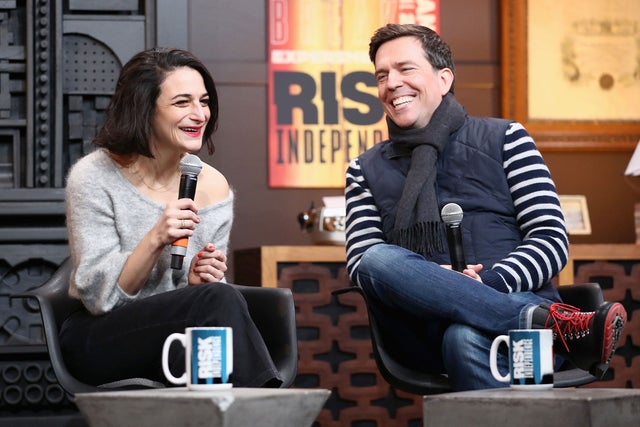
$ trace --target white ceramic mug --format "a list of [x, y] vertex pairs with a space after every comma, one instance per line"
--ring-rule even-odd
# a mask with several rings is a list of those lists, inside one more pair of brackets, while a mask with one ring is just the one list
[[[228, 327], [195, 327], [186, 329], [184, 334], [180, 333], [172, 333], [165, 341], [162, 352], [162, 365], [164, 373], [168, 380], [175, 384], [185, 384], [188, 389], [195, 390], [207, 390], [233, 387], [228, 378], [233, 370], [233, 348], [232, 329]], [[168, 364], [168, 358], [170, 346], [175, 341], [179, 341], [185, 348], [185, 373], [179, 377], [175, 377], [170, 371]]]
[[[510, 330], [508, 335], [501, 335], [495, 338], [492, 344], [490, 352], [490, 367], [492, 374], [496, 380], [510, 383], [510, 387], [529, 390], [540, 389], [548, 389], [553, 387], [553, 332], [549, 329], [524, 329], [520, 330]], [[505, 376], [500, 373], [497, 366], [497, 358], [499, 346], [503, 343], [509, 347], [509, 371]]]

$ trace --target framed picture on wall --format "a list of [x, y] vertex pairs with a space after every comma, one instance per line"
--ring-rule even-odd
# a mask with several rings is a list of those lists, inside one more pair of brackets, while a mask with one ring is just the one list
[[591, 234], [591, 226], [586, 197], [583, 195], [559, 195], [561, 206], [565, 219], [568, 234], [579, 235], [586, 235]]
[[632, 150], [640, 136], [640, 2], [633, 0], [594, 0], [587, 2], [580, 0], [501, 0], [502, 96], [502, 113], [504, 117], [519, 121], [527, 128], [542, 150]]

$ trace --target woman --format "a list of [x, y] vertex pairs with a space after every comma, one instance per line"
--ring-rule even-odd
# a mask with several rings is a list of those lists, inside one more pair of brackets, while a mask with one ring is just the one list
[[[279, 386], [281, 380], [262, 339], [248, 313], [246, 303], [237, 290], [225, 283], [226, 254], [233, 213], [233, 193], [223, 174], [203, 162], [194, 199], [178, 199], [181, 158], [187, 153], [198, 152], [205, 141], [210, 155], [214, 150], [211, 137], [217, 126], [218, 102], [214, 81], [205, 66], [189, 52], [175, 49], [153, 49], [138, 53], [123, 67], [103, 125], [94, 141], [98, 149], [79, 160], [70, 170], [66, 189], [67, 223], [73, 268], [69, 295], [80, 299], [86, 309], [73, 314], [61, 327], [61, 344], [65, 361], [77, 379], [95, 385], [132, 377], [142, 377], [166, 383], [161, 366], [161, 350], [167, 335], [194, 326], [231, 326], [234, 334], [234, 372], [231, 380], [236, 387]], [[171, 269], [170, 244], [184, 236], [190, 239], [183, 269]], [[175, 348], [169, 360], [173, 373], [184, 369], [184, 351]]]

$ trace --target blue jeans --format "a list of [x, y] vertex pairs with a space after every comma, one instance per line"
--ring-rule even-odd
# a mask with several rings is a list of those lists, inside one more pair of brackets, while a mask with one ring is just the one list
[[[506, 334], [509, 330], [529, 327], [526, 316], [529, 308], [549, 301], [532, 292], [502, 293], [462, 274], [442, 267], [408, 250], [394, 245], [378, 244], [368, 249], [362, 256], [358, 272], [359, 281], [370, 302], [370, 308], [381, 326], [386, 346], [398, 361], [414, 369], [437, 373], [446, 373], [454, 391], [503, 387], [509, 385], [495, 380], [491, 374], [489, 366], [489, 350], [496, 335]], [[509, 370], [505, 348], [497, 360], [500, 371], [505, 373]]]

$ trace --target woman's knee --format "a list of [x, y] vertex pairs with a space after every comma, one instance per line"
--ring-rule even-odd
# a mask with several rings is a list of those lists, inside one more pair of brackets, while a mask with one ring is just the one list
[[223, 322], [231, 317], [235, 317], [241, 313], [244, 317], [248, 311], [246, 302], [239, 290], [229, 284], [223, 283], [217, 283], [213, 284], [205, 284], [194, 287], [190, 316], [196, 322], [205, 324]]
[[196, 296], [194, 299], [197, 301], [202, 300], [221, 302], [231, 302], [243, 299], [241, 293], [234, 287], [226, 283], [211, 283], [193, 286], [193, 291]]

